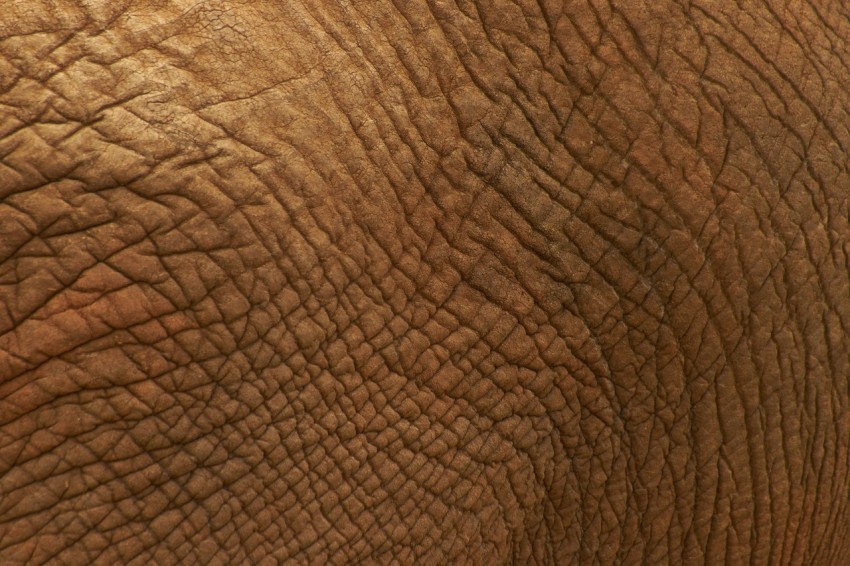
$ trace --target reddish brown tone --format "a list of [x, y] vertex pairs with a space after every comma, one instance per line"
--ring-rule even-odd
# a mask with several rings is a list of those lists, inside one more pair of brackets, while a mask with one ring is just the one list
[[847, 165], [850, 136], [850, 16], [840, 2], [693, 2], [482, 0], [385, 2], [6, 0], [0, 17], [0, 563], [267, 564], [847, 564], [849, 552], [850, 181]]

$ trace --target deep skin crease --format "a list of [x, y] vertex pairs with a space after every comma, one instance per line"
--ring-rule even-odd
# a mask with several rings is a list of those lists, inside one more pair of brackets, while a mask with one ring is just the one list
[[841, 2], [446, 0], [356, 2], [7, 0], [0, 11], [0, 561], [4, 564], [846, 564], [850, 550], [848, 467], [850, 463], [850, 263], [850, 130], [850, 13]]

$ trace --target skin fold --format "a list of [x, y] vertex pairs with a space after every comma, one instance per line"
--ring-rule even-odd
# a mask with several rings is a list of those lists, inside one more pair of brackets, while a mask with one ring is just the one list
[[789, 564], [843, 565], [850, 554], [850, 280], [850, 89], [850, 11], [842, 2], [589, 0], [233, 1], [215, 0], [7, 0], [0, 11], [0, 564]]

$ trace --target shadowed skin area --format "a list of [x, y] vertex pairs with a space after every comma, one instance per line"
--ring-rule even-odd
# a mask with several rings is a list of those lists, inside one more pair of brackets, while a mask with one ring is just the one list
[[626, 1], [427, 0], [358, 2], [7, 0], [0, 11], [0, 561], [4, 564], [845, 564], [850, 550], [850, 389], [850, 181], [847, 166], [850, 143], [850, 12], [841, 2]]

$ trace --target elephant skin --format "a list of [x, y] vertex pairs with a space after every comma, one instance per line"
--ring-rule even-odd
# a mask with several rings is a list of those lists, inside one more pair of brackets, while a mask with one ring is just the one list
[[850, 199], [850, 12], [841, 1], [737, 3], [730, 0], [435, 0], [387, 1], [6, 0], [0, 13], [0, 564], [850, 564]]

